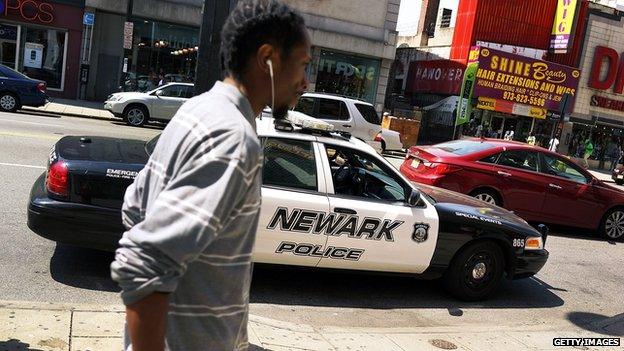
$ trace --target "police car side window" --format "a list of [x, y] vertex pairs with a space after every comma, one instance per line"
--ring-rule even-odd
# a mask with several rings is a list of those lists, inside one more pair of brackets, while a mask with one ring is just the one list
[[351, 149], [336, 147], [330, 145], [326, 145], [327, 156], [330, 164], [334, 190], [337, 195], [342, 195], [366, 198], [373, 200], [383, 200], [395, 202], [404, 202], [406, 190], [402, 185], [401, 180], [391, 173], [387, 171], [383, 165], [373, 158]]
[[314, 150], [311, 142], [294, 140], [271, 138], [266, 138], [264, 145], [263, 185], [268, 186], [274, 186], [291, 188], [310, 191], [318, 191], [316, 164]]

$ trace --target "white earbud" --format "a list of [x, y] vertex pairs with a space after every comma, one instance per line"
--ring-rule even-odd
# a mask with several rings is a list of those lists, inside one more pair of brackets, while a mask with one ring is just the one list
[[271, 59], [267, 59], [266, 63], [269, 67], [269, 73], [272, 79], [273, 79], [274, 75], [272, 61]]
[[275, 94], [274, 75], [272, 60], [271, 59], [267, 59], [266, 64], [267, 64], [269, 68], [269, 72], [271, 80], [272, 103], [271, 110], [271, 117], [274, 118], [275, 98]]

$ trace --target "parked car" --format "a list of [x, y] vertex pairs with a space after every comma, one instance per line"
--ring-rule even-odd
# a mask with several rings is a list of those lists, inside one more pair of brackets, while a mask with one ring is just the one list
[[[253, 260], [260, 263], [398, 273], [427, 278], [443, 277], [448, 290], [460, 299], [477, 300], [485, 298], [493, 292], [504, 275], [511, 279], [525, 278], [535, 274], [547, 263], [548, 251], [544, 249], [547, 233], [545, 226], [540, 233], [513, 213], [466, 196], [423, 185], [415, 186], [369, 146], [355, 138], [323, 129], [274, 128], [272, 118], [257, 121], [257, 131], [264, 147], [262, 205]], [[28, 226], [37, 234], [58, 242], [114, 251], [124, 230], [120, 211], [125, 190], [145, 165], [154, 149], [158, 147], [158, 136], [148, 142], [101, 137], [67, 136], [58, 141], [51, 151], [47, 170], [32, 186], [28, 211]]]
[[[381, 152], [383, 148], [382, 140], [378, 139], [378, 134], [382, 132], [380, 117], [372, 104], [362, 101], [342, 96], [322, 93], [305, 93], [300, 98], [295, 110], [310, 116], [317, 118], [334, 125], [335, 130], [347, 132], [370, 145], [378, 151]], [[390, 145], [395, 148], [396, 136], [397, 132], [391, 133], [388, 130], [385, 134], [388, 139], [386, 146]]]
[[529, 222], [548, 223], [597, 230], [605, 237], [611, 240], [624, 238], [624, 192], [599, 180], [582, 167], [565, 157], [545, 149], [517, 142], [488, 139], [465, 139], [424, 147], [414, 147], [410, 148], [400, 169], [405, 176], [414, 181], [440, 187], [470, 195], [491, 204], [501, 206], [512, 211]]
[[171, 83], [145, 93], [137, 92], [121, 92], [110, 95], [104, 104], [104, 108], [112, 113], [114, 116], [122, 118], [128, 124], [134, 126], [141, 126], [152, 120], [168, 122], [174, 116], [181, 105], [194, 95], [194, 85], [186, 83]]
[[380, 142], [381, 146], [381, 152], [384, 153], [387, 151], [399, 151], [403, 152], [404, 150], [403, 145], [400, 138], [401, 136], [399, 132], [393, 130], [382, 128], [381, 132], [379, 133], [374, 140]]
[[19, 109], [23, 106], [28, 106], [37, 107], [44, 106], [48, 101], [48, 96], [46, 92], [46, 83], [38, 80], [32, 79], [23, 74], [16, 71], [4, 65], [0, 65], [0, 110], [6, 112], [13, 112]]

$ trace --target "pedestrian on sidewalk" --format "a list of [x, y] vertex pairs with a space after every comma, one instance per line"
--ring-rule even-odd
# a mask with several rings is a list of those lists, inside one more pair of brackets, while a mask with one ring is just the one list
[[594, 148], [591, 136], [589, 136], [584, 143], [584, 147], [583, 164], [585, 168], [589, 168], [588, 159], [592, 156], [594, 149]]
[[560, 143], [558, 138], [555, 136], [550, 140], [549, 145], [549, 150], [556, 153], [558, 150], [559, 143]]
[[127, 190], [122, 211], [122, 219], [126, 229], [111, 267], [112, 277], [122, 288], [121, 298], [126, 306], [125, 350], [142, 351], [248, 350], [247, 328], [249, 296], [252, 268], [251, 260], [260, 208], [262, 149], [255, 130], [255, 119], [266, 106], [271, 106], [275, 119], [283, 119], [307, 88], [306, 68], [311, 60], [310, 39], [301, 15], [277, 0], [239, 0], [223, 27], [221, 37], [221, 60], [225, 75], [224, 81], [216, 83], [210, 91], [194, 98], [184, 104], [163, 132], [146, 166]]
[[536, 138], [534, 132], [531, 132], [529, 136], [526, 141], [527, 141], [527, 144], [534, 146], [536, 143]]
[[610, 154], [610, 162], [611, 160], [610, 169], [612, 173], [616, 168], [619, 163], [619, 162], [622, 157], [623, 152], [620, 144], [618, 143], [614, 143], [614, 146], [611, 153]]

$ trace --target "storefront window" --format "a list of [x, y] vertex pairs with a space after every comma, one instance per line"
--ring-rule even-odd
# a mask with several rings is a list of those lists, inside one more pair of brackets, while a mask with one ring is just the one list
[[20, 54], [19, 59], [18, 70], [31, 78], [41, 80], [47, 83], [48, 88], [57, 89], [62, 89], [64, 60], [66, 37], [66, 32], [51, 29], [21, 26]]
[[15, 69], [17, 49], [17, 36], [18, 28], [17, 26], [0, 24], [0, 63], [13, 69]]
[[380, 66], [380, 61], [357, 56], [349, 55], [323, 50], [320, 58], [316, 83], [316, 92], [332, 93], [364, 100], [371, 103], [375, 102]]
[[590, 159], [599, 160], [605, 160], [608, 156], [609, 144], [614, 143], [618, 145], [623, 145], [624, 135], [622, 129], [603, 125], [587, 125], [579, 123], [574, 123], [571, 136], [568, 145], [568, 149], [567, 151], [570, 156], [582, 158], [585, 151], [585, 141], [591, 139], [594, 149]]
[[199, 30], [196, 28], [145, 20], [134, 20], [134, 32], [133, 47], [130, 61], [122, 75], [122, 85], [124, 91], [147, 91], [155, 88], [162, 84], [173, 82], [193, 82], [195, 78], [195, 71], [197, 60], [197, 51], [199, 43]]

